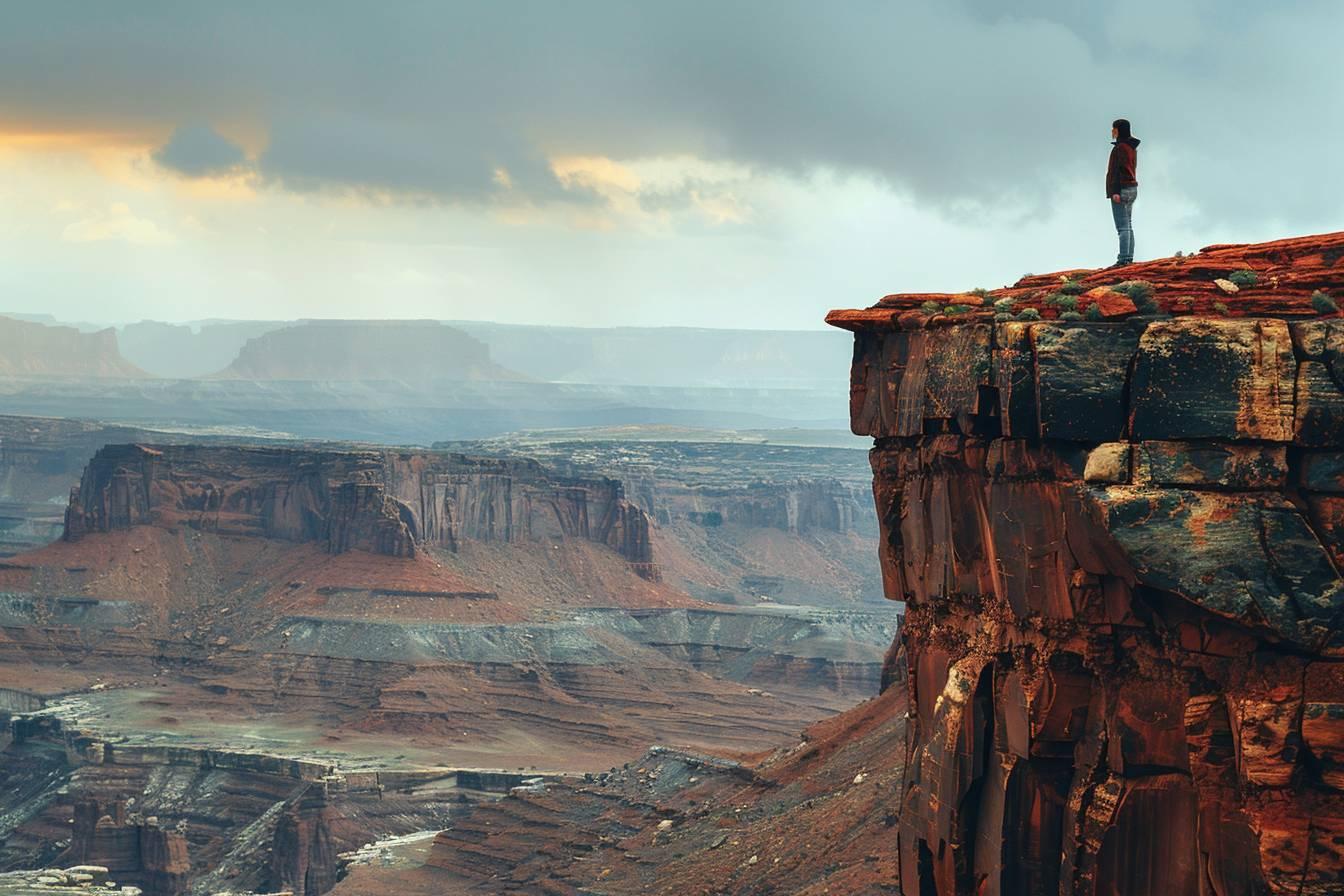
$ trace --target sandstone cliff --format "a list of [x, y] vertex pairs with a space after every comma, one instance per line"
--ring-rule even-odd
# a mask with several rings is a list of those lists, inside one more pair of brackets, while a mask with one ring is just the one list
[[[872, 457], [885, 589], [909, 608], [888, 680], [909, 689], [910, 737], [898, 830], [901, 891], [910, 894], [1326, 894], [1344, 889], [1344, 548], [1344, 321], [1334, 311], [1332, 292], [1344, 298], [1344, 233], [1254, 246], [1212, 247], [1195, 256], [1079, 276], [1033, 278], [984, 297], [889, 296], [871, 310], [833, 312], [831, 322], [856, 331], [851, 398], [852, 430], [876, 439]], [[1092, 307], [1090, 322], [1063, 312]]]
[[611, 547], [645, 578], [656, 578], [647, 515], [625, 500], [619, 481], [554, 477], [537, 463], [432, 453], [284, 448], [120, 445], [100, 449], [88, 466], [66, 509], [65, 539], [75, 541], [88, 532], [124, 529], [144, 523], [170, 527], [180, 523], [203, 531], [321, 543], [333, 555], [356, 549], [393, 557], [414, 557], [419, 547], [432, 544], [456, 552], [463, 541], [515, 543], [545, 538], [579, 538]]
[[147, 378], [147, 374], [125, 359], [118, 350], [116, 331], [110, 328], [88, 334], [70, 326], [54, 326], [0, 316], [0, 376], [31, 377], [82, 377]]

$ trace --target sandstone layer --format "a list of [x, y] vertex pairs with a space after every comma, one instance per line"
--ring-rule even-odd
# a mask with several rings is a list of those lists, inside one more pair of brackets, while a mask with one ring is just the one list
[[[856, 331], [851, 398], [852, 430], [875, 439], [872, 460], [886, 594], [907, 604], [906, 623], [888, 677], [910, 693], [910, 733], [898, 830], [901, 891], [907, 894], [1327, 894], [1344, 890], [1344, 553], [1344, 324], [1328, 300], [1344, 286], [1344, 233], [1254, 246], [1213, 247], [1197, 255], [1082, 276], [1038, 277], [947, 310], [923, 295], [888, 297], [871, 310], [832, 313], [831, 322]], [[1061, 290], [1113, 306], [1096, 322], [1062, 316]], [[1042, 320], [989, 305], [1006, 297], [1060, 319]], [[1136, 293], [1095, 287], [1137, 278], [1150, 281]], [[1233, 277], [1257, 284], [1236, 292], [1217, 282]]]
[[570, 476], [591, 476], [598, 472], [621, 479], [627, 498], [646, 512], [655, 523], [655, 552], [665, 579], [696, 597], [718, 603], [752, 603], [761, 600], [818, 606], [882, 601], [876, 554], [877, 521], [871, 500], [871, 472], [866, 449], [812, 447], [758, 443], [594, 439], [577, 440], [572, 433], [525, 433], [498, 439], [460, 444], [460, 450], [504, 456], [525, 453]]
[[167, 527], [182, 524], [203, 531], [322, 543], [333, 555], [356, 549], [394, 557], [414, 557], [418, 548], [431, 544], [455, 552], [464, 541], [513, 543], [552, 536], [587, 539], [613, 548], [645, 578], [656, 578], [646, 514], [625, 500], [619, 482], [611, 480], [554, 479], [535, 463], [424, 453], [271, 448], [125, 445], [104, 447], [90, 462], [67, 510], [65, 537], [74, 541], [89, 532], [105, 532], [147, 523]]

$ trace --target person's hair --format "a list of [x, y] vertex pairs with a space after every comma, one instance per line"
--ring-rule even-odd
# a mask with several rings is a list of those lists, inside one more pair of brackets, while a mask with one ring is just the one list
[[1117, 130], [1119, 139], [1123, 141], [1131, 138], [1131, 125], [1128, 119], [1121, 118], [1113, 121], [1113, 127]]

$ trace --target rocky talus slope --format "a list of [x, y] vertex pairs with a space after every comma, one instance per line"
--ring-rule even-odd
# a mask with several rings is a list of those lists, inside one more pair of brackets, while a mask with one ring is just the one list
[[[1344, 328], [1331, 293], [1344, 299], [1344, 233], [1261, 245], [1213, 247], [1196, 255], [1080, 277], [1034, 278], [1006, 291], [930, 305], [928, 296], [889, 296], [871, 310], [832, 313], [831, 322], [856, 331], [851, 398], [852, 430], [876, 439], [872, 458], [886, 593], [908, 603], [906, 626], [889, 673], [910, 691], [910, 735], [898, 831], [901, 887], [906, 894], [1324, 894], [1344, 891], [1344, 552]], [[1063, 312], [1096, 304], [1095, 323]]]

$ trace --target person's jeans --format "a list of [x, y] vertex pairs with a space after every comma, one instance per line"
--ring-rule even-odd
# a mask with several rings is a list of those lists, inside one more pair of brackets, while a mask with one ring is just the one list
[[1136, 200], [1138, 190], [1137, 186], [1121, 187], [1119, 202], [1112, 201], [1111, 205], [1119, 242], [1119, 252], [1117, 258], [1117, 264], [1127, 264], [1133, 262], [1134, 252], [1134, 235], [1132, 225], [1133, 204]]

